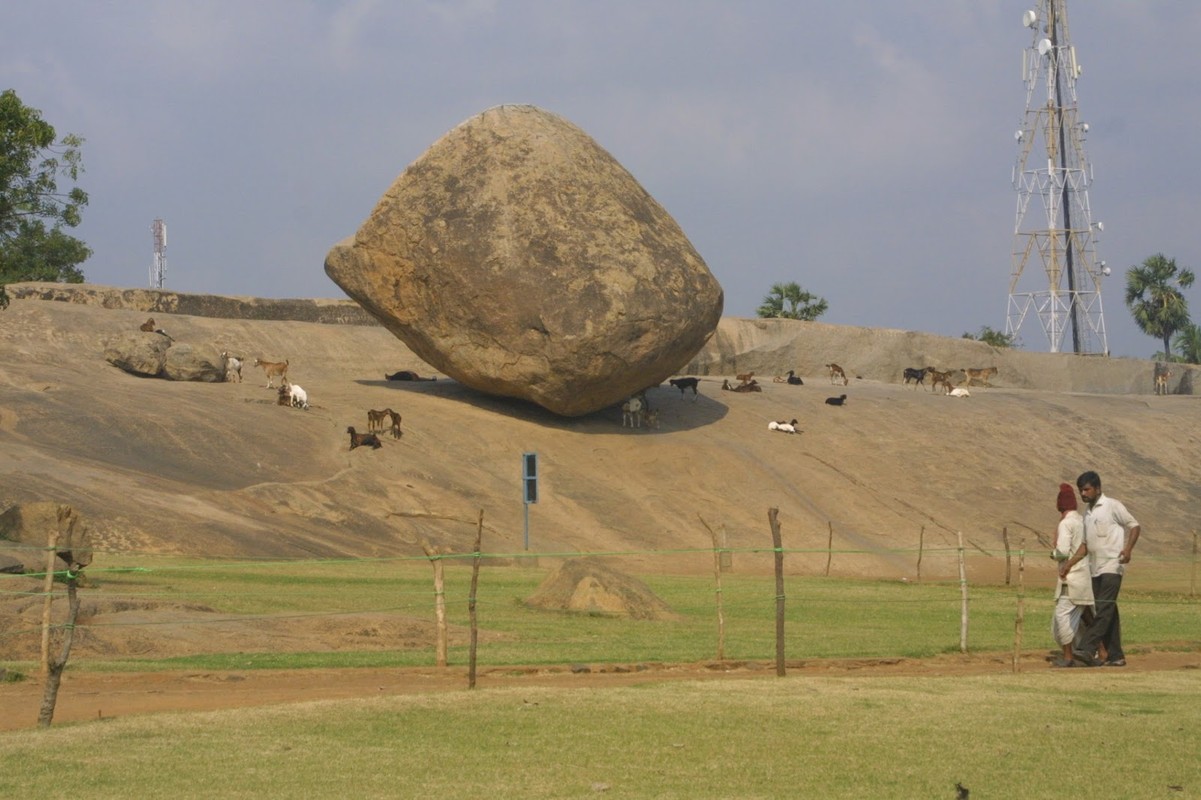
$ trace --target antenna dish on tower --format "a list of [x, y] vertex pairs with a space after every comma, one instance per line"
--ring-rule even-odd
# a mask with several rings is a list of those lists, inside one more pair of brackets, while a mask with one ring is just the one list
[[1022, 21], [1025, 28], [1034, 28], [1037, 23], [1038, 19], [1037, 13], [1033, 10], [1028, 10], [1023, 13]]
[[1053, 48], [1050, 39], [1044, 38], [1038, 42], [1037, 49], [1040, 56], [1046, 56], [1048, 52]]

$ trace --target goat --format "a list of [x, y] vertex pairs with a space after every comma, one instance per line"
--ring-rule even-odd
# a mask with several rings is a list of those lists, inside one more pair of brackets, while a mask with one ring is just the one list
[[1167, 395], [1169, 391], [1168, 383], [1173, 374], [1172, 371], [1165, 368], [1160, 368], [1157, 364], [1154, 379], [1155, 395]]
[[145, 332], [156, 332], [156, 324], [153, 316], [145, 322], [140, 325], [140, 331]]
[[840, 381], [843, 386], [846, 386], [849, 382], [847, 375], [841, 366], [835, 363], [831, 363], [824, 365], [829, 369], [830, 379], [832, 384], [836, 384]]
[[415, 372], [408, 370], [401, 370], [392, 374], [385, 374], [385, 379], [389, 381], [437, 381], [436, 375], [428, 378], [424, 378], [420, 376]]
[[277, 394], [277, 405], [284, 406], [292, 406], [292, 397], [290, 387], [285, 384], [278, 387]]
[[945, 386], [945, 393], [949, 393], [954, 388], [951, 379], [952, 371], [940, 372], [932, 368], [928, 368], [932, 380], [931, 385], [931, 392], [935, 391], [940, 384]]
[[654, 410], [644, 407], [643, 416], [648, 427], [659, 429], [660, 414], [659, 410]]
[[630, 427], [641, 427], [642, 411], [643, 406], [641, 401], [636, 397], [631, 397], [622, 404], [623, 426], [624, 428], [628, 423]]
[[683, 399], [686, 389], [691, 389], [694, 394], [694, 402], [698, 394], [698, 387], [699, 379], [695, 377], [686, 377], [682, 378], [676, 378], [670, 379], [669, 383], [680, 390]]
[[964, 386], [971, 386], [974, 381], [979, 381], [984, 387], [992, 387], [989, 378], [996, 375], [998, 371], [997, 367], [993, 366], [984, 368], [963, 368], [966, 378]]
[[913, 380], [915, 389], [919, 385], [924, 385], [924, 381], [926, 374], [935, 372], [933, 367], [925, 367], [921, 368], [904, 368], [904, 384], [908, 385]]
[[752, 379], [755, 373], [753, 371], [747, 373], [737, 374], [736, 377], [737, 380], [742, 383], [749, 383]]
[[309, 410], [309, 405], [307, 393], [304, 389], [297, 384], [289, 384], [287, 387], [291, 406], [305, 410]]
[[775, 376], [773, 381], [777, 383], [786, 383], [792, 385], [803, 385], [803, 380], [798, 376], [796, 376], [794, 370], [789, 370], [785, 376]]
[[791, 422], [775, 421], [769, 422], [768, 427], [769, 430], [793, 434], [797, 433], [796, 425], [798, 424], [798, 420], [794, 418]]
[[376, 435], [371, 433], [363, 434], [356, 433], [354, 427], [348, 427], [347, 432], [350, 436], [350, 451], [360, 446], [370, 446], [374, 449], [378, 449], [383, 446]]
[[947, 392], [947, 396], [956, 397], [971, 397], [970, 392], [967, 388], [961, 387], [956, 387]]
[[243, 362], [241, 358], [231, 355], [224, 350], [221, 355], [225, 363], [225, 378], [227, 382], [232, 382], [232, 378], [236, 375], [238, 383], [242, 382], [242, 373], [241, 373]]
[[384, 426], [384, 420], [392, 413], [390, 408], [378, 411], [373, 409], [367, 411], [368, 423], [369, 432], [382, 431]]
[[402, 418], [400, 414], [388, 408], [386, 411], [390, 418], [391, 422], [391, 432], [394, 438], [401, 439], [402, 433], [400, 426]]
[[256, 358], [254, 361], [254, 366], [263, 368], [268, 379], [268, 383], [265, 388], [273, 388], [273, 378], [277, 376], [281, 379], [281, 385], [286, 382], [289, 361], [279, 362], [271, 362]]
[[728, 385], [728, 381], [723, 383], [723, 388], [727, 388], [733, 391], [742, 393], [751, 392], [762, 392], [762, 388], [756, 380], [752, 379], [749, 382], [740, 384], [732, 387]]
[[833, 406], [843, 406], [847, 398], [847, 394], [843, 394], [838, 397], [830, 397], [825, 400], [825, 404]]

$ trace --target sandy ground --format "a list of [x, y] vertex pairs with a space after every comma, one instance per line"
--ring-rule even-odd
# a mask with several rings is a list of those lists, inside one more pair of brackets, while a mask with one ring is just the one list
[[[425, 668], [207, 672], [98, 673], [72, 672], [64, 676], [53, 722], [59, 724], [165, 712], [192, 712], [326, 700], [469, 690], [469, 675], [466, 667], [453, 666], [441, 669]], [[714, 662], [697, 664], [597, 665], [588, 668], [504, 667], [480, 669], [476, 677], [476, 691], [502, 687], [547, 687], [571, 689], [597, 689], [675, 680], [776, 679], [775, 662]], [[787, 661], [785, 667], [786, 678], [829, 677], [949, 677], [992, 674], [1012, 674], [1014, 666], [1010, 657], [965, 654], [924, 659], [864, 659]], [[0, 685], [0, 731], [36, 727], [45, 683], [35, 676], [25, 681]], [[1127, 668], [1096, 668], [1117, 673], [1201, 669], [1201, 652], [1149, 652], [1129, 655]], [[1017, 665], [1020, 672], [1051, 671], [1047, 661], [1048, 651], [1024, 652]]]

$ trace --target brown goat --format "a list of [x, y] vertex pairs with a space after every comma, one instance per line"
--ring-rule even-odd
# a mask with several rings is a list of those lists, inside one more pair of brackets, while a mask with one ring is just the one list
[[833, 384], [840, 383], [845, 386], [850, 382], [843, 368], [839, 365], [835, 363], [830, 363], [825, 365], [829, 370], [831, 382]]
[[254, 362], [254, 366], [263, 368], [268, 379], [268, 383], [265, 388], [272, 388], [273, 384], [273, 378], [278, 376], [282, 382], [286, 382], [289, 361], [279, 362], [272, 362], [266, 361], [256, 358]]
[[382, 431], [384, 426], [384, 419], [392, 413], [390, 407], [389, 409], [379, 410], [370, 409], [367, 413], [369, 432]]
[[350, 451], [360, 446], [369, 446], [376, 450], [383, 446], [376, 435], [371, 433], [363, 434], [356, 433], [354, 427], [348, 427], [347, 432], [350, 436]]
[[157, 326], [156, 325], [155, 321], [152, 316], [146, 322], [142, 323], [140, 327], [140, 331], [145, 332], [155, 332]]

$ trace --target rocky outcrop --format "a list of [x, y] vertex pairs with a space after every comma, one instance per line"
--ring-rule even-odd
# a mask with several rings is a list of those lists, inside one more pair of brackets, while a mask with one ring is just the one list
[[129, 373], [146, 377], [159, 377], [176, 381], [222, 382], [226, 379], [226, 363], [216, 348], [210, 345], [194, 345], [186, 343], [175, 343], [168, 337], [158, 333], [132, 332], [116, 336], [107, 343], [104, 354], [106, 361]]
[[566, 611], [649, 620], [675, 620], [679, 616], [642, 581], [613, 569], [598, 559], [586, 557], [566, 560], [546, 579], [526, 602], [531, 607], [556, 611]]
[[52, 534], [56, 535], [54, 548], [61, 568], [79, 569], [92, 563], [93, 555], [90, 528], [71, 506], [52, 502], [34, 502], [13, 506], [0, 514], [0, 566], [7, 572], [36, 572], [45, 570], [47, 548]]
[[124, 309], [163, 314], [180, 314], [210, 318], [313, 322], [322, 324], [379, 325], [378, 321], [352, 301], [344, 299], [273, 299], [185, 293], [159, 289], [124, 289], [91, 284], [68, 284], [48, 282], [11, 283], [5, 288], [13, 300], [36, 299], [91, 305], [111, 309]]
[[354, 237], [334, 246], [325, 262], [326, 273], [428, 364], [480, 392], [529, 400], [563, 416], [578, 416], [609, 406], [675, 373], [704, 345], [720, 319], [724, 294], [704, 262], [672, 218], [615, 159], [580, 129], [554, 114], [529, 106], [500, 106], [468, 120], [437, 141], [395, 181]]

